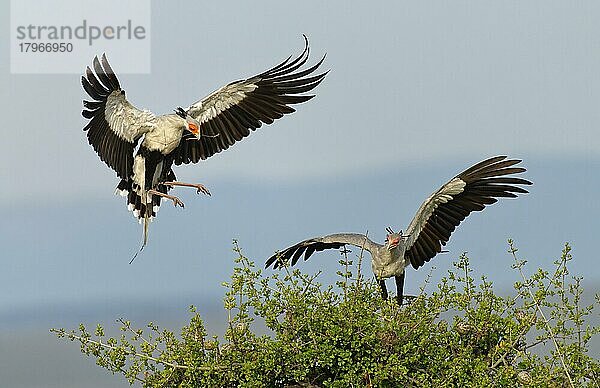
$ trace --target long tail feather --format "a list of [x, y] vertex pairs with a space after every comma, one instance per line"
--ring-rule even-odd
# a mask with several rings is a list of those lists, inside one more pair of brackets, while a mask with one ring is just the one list
[[147, 213], [144, 217], [143, 236], [143, 240], [142, 244], [140, 248], [135, 254], [129, 263], [130, 264], [134, 263], [133, 262], [136, 258], [143, 250], [147, 244], [148, 239], [149, 219]]

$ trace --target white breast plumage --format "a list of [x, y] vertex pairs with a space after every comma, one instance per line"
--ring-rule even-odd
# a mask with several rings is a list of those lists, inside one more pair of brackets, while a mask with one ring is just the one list
[[95, 57], [81, 79], [82, 87], [91, 99], [84, 100], [83, 116], [90, 121], [84, 127], [88, 141], [103, 162], [115, 171], [120, 180], [115, 191], [126, 197], [128, 206], [139, 220], [144, 223], [144, 239], [140, 252], [147, 242], [148, 222], [154, 217], [162, 199], [171, 200], [174, 205], [183, 207], [183, 202], [168, 192], [175, 186], [195, 188], [198, 193], [210, 194], [203, 184], [178, 182], [173, 169], [173, 165], [197, 163], [225, 150], [257, 129], [295, 111], [292, 106], [305, 102], [313, 98], [315, 94], [306, 94], [319, 85], [328, 72], [314, 74], [326, 56], [312, 66], [304, 66], [309, 58], [308, 41], [305, 36], [305, 46], [300, 55], [294, 58], [290, 56], [284, 61], [261, 73], [226, 85], [191, 105], [188, 109], [176, 108], [175, 113], [157, 116], [146, 110], [136, 108], [126, 98], [126, 94], [105, 56]]

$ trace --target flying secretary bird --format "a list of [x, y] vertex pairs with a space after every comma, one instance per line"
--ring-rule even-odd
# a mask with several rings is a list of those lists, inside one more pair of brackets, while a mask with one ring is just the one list
[[291, 260], [291, 265], [295, 265], [303, 253], [305, 261], [316, 251], [341, 248], [347, 245], [357, 246], [370, 252], [372, 269], [381, 289], [383, 299], [388, 299], [388, 294], [385, 282], [386, 278], [395, 277], [398, 304], [402, 305], [405, 268], [411, 264], [416, 270], [442, 251], [442, 246], [446, 244], [455, 228], [473, 211], [479, 211], [496, 202], [498, 198], [505, 197], [513, 198], [528, 191], [517, 185], [532, 185], [530, 181], [511, 175], [527, 171], [524, 167], [513, 167], [522, 160], [507, 159], [503, 156], [497, 156], [478, 163], [459, 174], [444, 185], [423, 202], [404, 234], [400, 231], [396, 233], [388, 226], [386, 239], [383, 245], [372, 241], [364, 234], [341, 233], [307, 239], [273, 255], [266, 262], [265, 268], [271, 266], [278, 268]]
[[100, 59], [94, 58], [92, 68], [88, 67], [82, 79], [82, 86], [93, 101], [84, 101], [83, 116], [91, 121], [84, 127], [89, 142], [102, 160], [121, 178], [116, 191], [127, 198], [128, 207], [145, 227], [141, 251], [147, 242], [149, 221], [157, 214], [162, 198], [170, 199], [175, 206], [184, 206], [180, 199], [168, 193], [173, 186], [184, 186], [196, 188], [198, 193], [211, 194], [203, 185], [178, 182], [172, 169], [173, 165], [196, 163], [224, 150], [245, 137], [265, 123], [270, 124], [276, 119], [295, 111], [290, 105], [306, 102], [315, 96], [304, 94], [315, 88], [324, 78], [327, 72], [313, 75], [322, 63], [326, 56], [312, 66], [302, 69], [309, 57], [308, 39], [304, 35], [305, 47], [301, 54], [293, 60], [291, 56], [280, 64], [262, 73], [244, 80], [235, 81], [217, 90], [203, 99], [194, 103], [185, 110], [179, 106], [174, 113], [157, 116], [146, 110], [136, 109], [128, 100], [104, 54]]

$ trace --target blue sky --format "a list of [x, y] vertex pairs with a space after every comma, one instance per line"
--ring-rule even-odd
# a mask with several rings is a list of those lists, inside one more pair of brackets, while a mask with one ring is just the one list
[[[0, 104], [4, 147], [0, 154], [1, 212], [0, 330], [15, 334], [23, 324], [38, 334], [55, 325], [77, 326], [82, 306], [103, 306], [108, 322], [113, 312], [128, 313], [120, 304], [154, 303], [180, 310], [182, 321], [189, 303], [210, 305], [223, 294], [220, 284], [232, 271], [231, 239], [236, 238], [249, 256], [259, 263], [279, 248], [314, 235], [345, 231], [368, 232], [381, 242], [385, 227], [405, 228], [423, 199], [444, 182], [474, 162], [499, 153], [523, 159], [529, 170], [526, 177], [534, 182], [530, 195], [501, 203], [472, 216], [456, 230], [449, 245], [450, 253], [434, 260], [438, 278], [460, 252], [469, 251], [480, 274], [486, 274], [504, 290], [515, 280], [506, 251], [506, 238], [513, 237], [532, 266], [550, 267], [566, 240], [574, 243], [575, 267], [597, 290], [600, 274], [596, 261], [596, 233], [600, 211], [598, 201], [600, 156], [600, 51], [599, 2], [455, 2], [447, 3], [397, 2], [381, 5], [337, 1], [292, 3], [275, 1], [247, 2], [181, 2], [152, 2], [152, 71], [150, 75], [125, 74], [118, 77], [134, 105], [162, 114], [193, 102], [226, 83], [260, 72], [302, 49], [302, 33], [309, 37], [314, 60], [327, 53], [325, 65], [332, 72], [316, 90], [317, 98], [298, 107], [297, 112], [261, 129], [232, 148], [200, 164], [176, 169], [180, 179], [205, 183], [213, 193], [212, 198], [197, 197], [193, 191], [177, 191], [186, 205], [185, 211], [165, 204], [151, 228], [150, 244], [132, 266], [127, 264], [139, 243], [141, 231], [120, 197], [113, 196], [116, 177], [98, 158], [82, 133], [81, 101], [84, 95], [77, 75], [11, 75], [7, 61], [0, 61]], [[335, 273], [336, 255], [322, 255], [313, 258], [304, 268]], [[407, 290], [415, 292], [429, 268], [407, 276]], [[8, 27], [0, 30], [0, 50], [8, 53]], [[7, 1], [1, 5], [6, 27], [9, 13]], [[108, 56], [117, 73], [120, 59]]]

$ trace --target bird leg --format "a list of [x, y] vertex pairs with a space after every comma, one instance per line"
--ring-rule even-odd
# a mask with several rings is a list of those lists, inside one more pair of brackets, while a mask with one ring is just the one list
[[383, 300], [387, 300], [388, 298], [388, 293], [384, 278], [378, 281], [381, 291], [381, 295]]
[[170, 182], [163, 182], [164, 185], [175, 186], [192, 187], [197, 189], [198, 194], [202, 193], [209, 196], [211, 195], [209, 191], [204, 185], [200, 184], [194, 184], [182, 182], [174, 181]]
[[175, 207], [180, 206], [184, 209], [184, 204], [178, 197], [170, 195], [151, 189], [152, 190], [148, 190], [148, 193], [162, 197], [166, 198], [172, 201]]
[[397, 294], [396, 298], [399, 306], [401, 306], [403, 302], [403, 290], [405, 277], [405, 273], [404, 271], [401, 275], [397, 276], [395, 276], [395, 280], [397, 289]]

